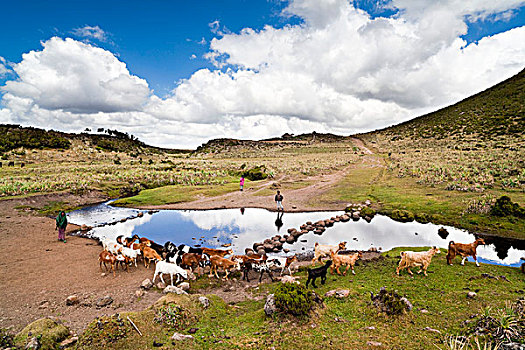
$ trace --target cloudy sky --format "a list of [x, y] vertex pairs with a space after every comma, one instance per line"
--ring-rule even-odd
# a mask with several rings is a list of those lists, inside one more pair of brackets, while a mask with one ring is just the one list
[[0, 27], [0, 122], [78, 132], [88, 128], [110, 128], [132, 133], [147, 143], [159, 146], [193, 148], [212, 138], [224, 137], [256, 139], [314, 131], [347, 134], [372, 130], [401, 122], [455, 102], [487, 88], [517, 73], [525, 67], [525, 0], [292, 0], [100, 1], [21, 1], [3, 3]]

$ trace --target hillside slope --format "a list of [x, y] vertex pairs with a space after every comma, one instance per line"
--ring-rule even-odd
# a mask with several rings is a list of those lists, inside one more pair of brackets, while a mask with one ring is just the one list
[[484, 91], [463, 100], [455, 104], [431, 113], [394, 126], [370, 133], [370, 135], [377, 134], [391, 135], [397, 138], [409, 137], [414, 138], [437, 138], [475, 136], [481, 138], [490, 138], [497, 136], [523, 137], [525, 130], [525, 69], [516, 75]]

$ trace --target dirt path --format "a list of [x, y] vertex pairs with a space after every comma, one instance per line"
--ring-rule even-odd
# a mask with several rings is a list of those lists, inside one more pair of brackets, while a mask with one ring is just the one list
[[[332, 173], [304, 178], [302, 180], [313, 183], [311, 185], [293, 190], [282, 191], [284, 196], [283, 204], [286, 211], [291, 212], [319, 211], [328, 210], [340, 210], [344, 208], [347, 203], [341, 201], [335, 200], [328, 203], [320, 203], [315, 200], [325, 193], [344, 178], [353, 169], [360, 167], [382, 167], [381, 162], [373, 153], [370, 149], [366, 147], [362, 141], [358, 139], [353, 139], [354, 144], [360, 149], [363, 155], [357, 163], [351, 164], [340, 170]], [[242, 192], [234, 192], [215, 197], [207, 198], [202, 198], [191, 202], [161, 205], [157, 206], [144, 206], [143, 209], [196, 209], [201, 210], [210, 209], [251, 207], [252, 208], [262, 208], [274, 211], [276, 208], [274, 200], [274, 194], [268, 195], [258, 195], [262, 190], [270, 188], [275, 183], [279, 183], [283, 181], [293, 181], [298, 179], [291, 178], [287, 176], [283, 176], [272, 181], [268, 181], [253, 188], [247, 188]]]
[[[0, 328], [7, 328], [11, 331], [18, 331], [30, 322], [46, 316], [54, 316], [60, 318], [74, 331], [80, 331], [97, 316], [123, 311], [144, 309], [159, 297], [158, 293], [148, 293], [139, 300], [134, 293], [145, 278], [152, 278], [153, 270], [147, 270], [142, 266], [128, 273], [119, 271], [115, 278], [111, 275], [102, 277], [98, 265], [98, 255], [102, 249], [94, 240], [68, 236], [67, 243], [57, 241], [54, 219], [35, 215], [15, 208], [24, 205], [37, 205], [54, 200], [70, 202], [78, 205], [97, 202], [105, 198], [95, 195], [80, 198], [66, 195], [43, 196], [19, 200], [0, 201], [0, 234], [2, 245], [0, 253]], [[97, 309], [95, 304], [96, 299], [109, 294], [115, 301], [108, 307]], [[66, 306], [65, 301], [68, 296], [74, 294], [79, 297], [81, 305]], [[76, 229], [70, 224], [67, 230]]]

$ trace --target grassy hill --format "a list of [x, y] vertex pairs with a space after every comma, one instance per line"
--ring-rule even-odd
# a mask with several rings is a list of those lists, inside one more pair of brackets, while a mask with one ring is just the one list
[[149, 153], [176, 152], [180, 150], [172, 150], [149, 146], [132, 135], [115, 130], [105, 129], [99, 129], [100, 133], [90, 133], [84, 132], [79, 134], [73, 133], [67, 133], [51, 130], [47, 130], [31, 127], [21, 127], [20, 125], [8, 124], [0, 124], [0, 153], [8, 152], [19, 148], [32, 149], [69, 149], [74, 141], [79, 141], [84, 143], [86, 147], [92, 147], [100, 150], [131, 153], [138, 154]]
[[364, 135], [371, 136], [381, 134], [390, 136], [396, 140], [405, 138], [420, 139], [427, 139], [432, 138], [439, 139], [450, 138], [460, 141], [465, 138], [476, 138], [483, 140], [501, 136], [515, 138], [518, 142], [523, 140], [525, 132], [525, 69], [516, 75], [486, 90], [445, 108], [394, 126]]

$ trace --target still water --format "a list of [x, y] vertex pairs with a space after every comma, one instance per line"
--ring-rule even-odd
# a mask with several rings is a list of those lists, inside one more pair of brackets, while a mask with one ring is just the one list
[[[224, 244], [230, 244], [236, 254], [243, 254], [246, 247], [252, 247], [254, 242], [260, 242], [277, 234], [285, 235], [288, 228], [297, 228], [308, 220], [313, 222], [342, 214], [343, 212], [278, 213], [256, 208], [208, 210], [165, 210], [151, 212], [134, 209], [114, 207], [108, 202], [68, 213], [69, 221], [76, 224], [85, 224], [94, 228], [87, 234], [94, 238], [107, 237], [113, 239], [120, 235], [127, 237], [136, 234], [147, 237], [161, 244], [169, 240], [177, 244], [183, 243], [195, 246], [219, 248]], [[326, 244], [336, 244], [341, 241], [347, 241], [347, 248], [354, 250], [366, 250], [372, 247], [379, 248], [384, 251], [397, 247], [437, 246], [446, 249], [449, 241], [469, 243], [475, 239], [473, 234], [453, 227], [414, 222], [404, 223], [397, 222], [385, 216], [378, 215], [369, 223], [363, 220], [336, 223], [321, 235], [316, 235], [311, 232], [300, 237], [299, 241], [293, 244], [284, 244], [282, 248], [288, 248], [292, 253], [313, 249], [315, 242]], [[512, 266], [520, 266], [520, 257], [525, 257], [525, 240], [490, 239], [487, 245], [477, 247], [479, 262]], [[445, 227], [449, 233], [446, 237], [438, 236], [439, 227]], [[143, 217], [137, 217], [139, 212], [143, 212]], [[125, 218], [133, 218], [123, 222], [119, 221]]]

